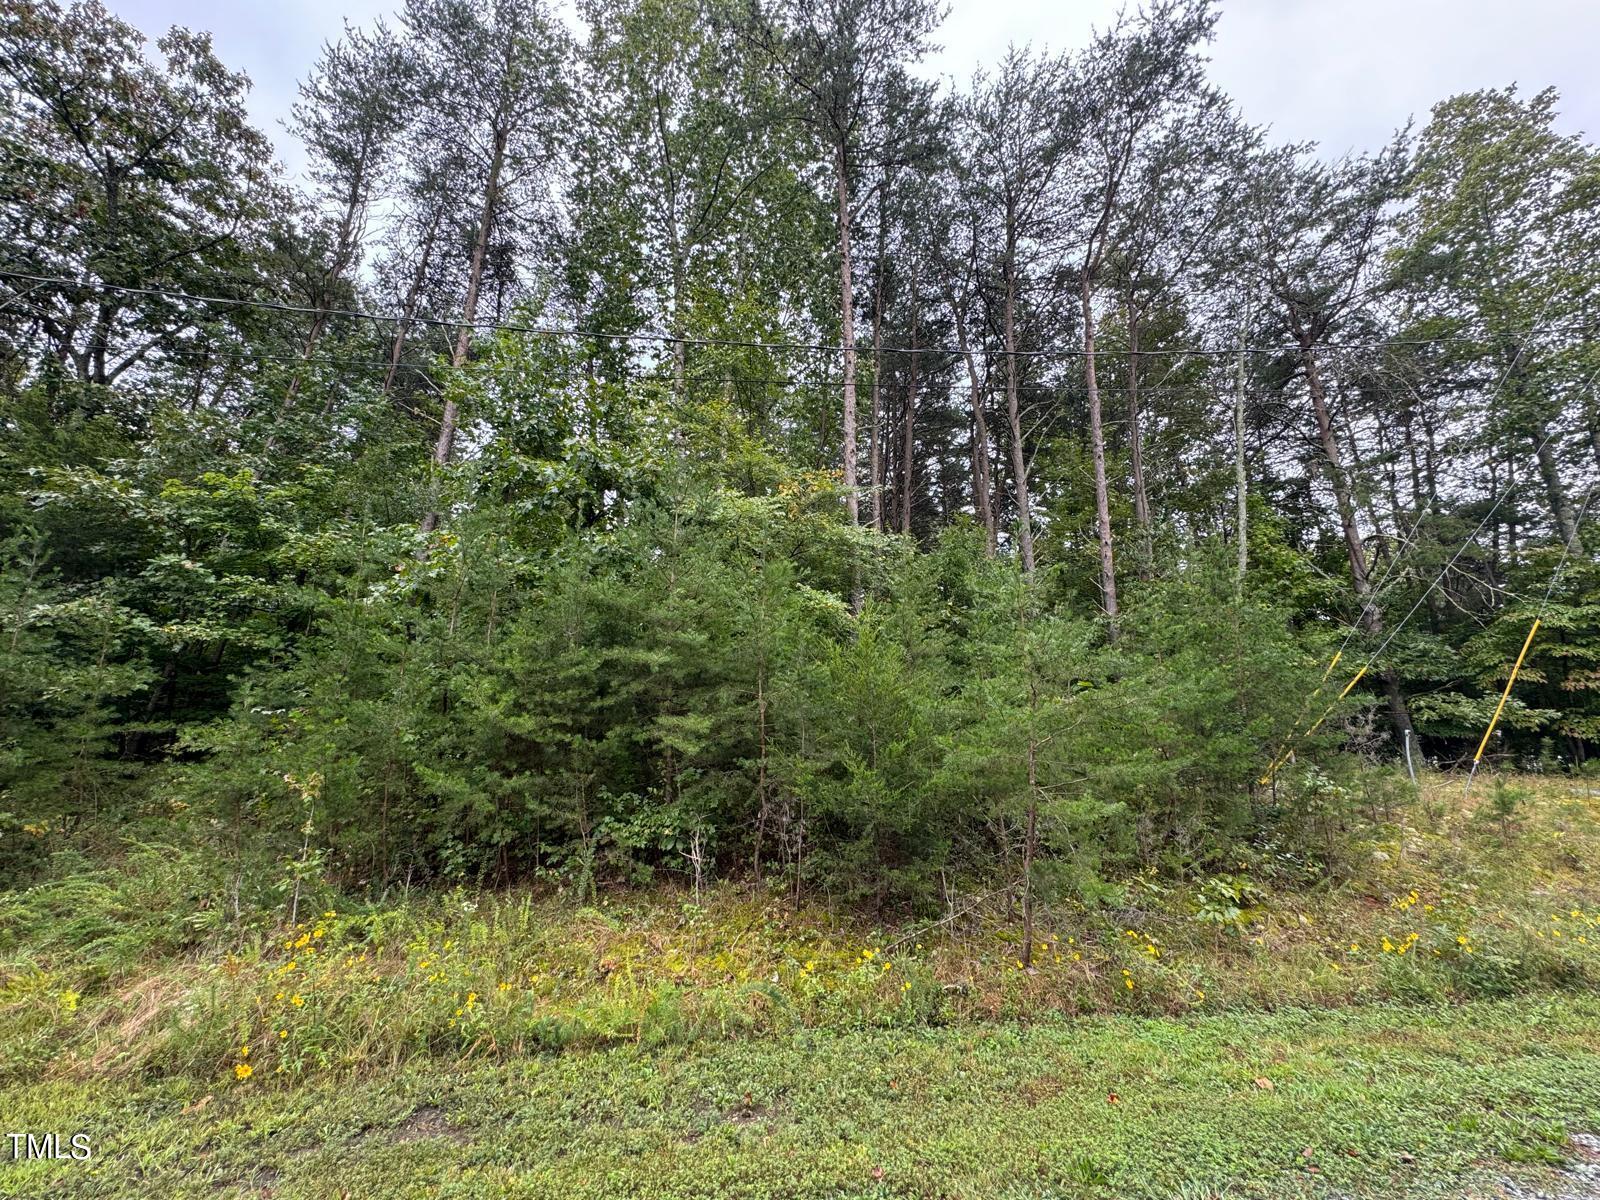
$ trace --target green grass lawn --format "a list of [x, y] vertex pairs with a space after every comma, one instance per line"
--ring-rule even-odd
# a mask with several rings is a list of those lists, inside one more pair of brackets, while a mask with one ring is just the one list
[[96, 1154], [89, 1163], [0, 1164], [0, 1195], [35, 1197], [676, 1197], [1089, 1197], [1492, 1196], [1497, 1178], [1524, 1173], [1536, 1181], [1567, 1153], [1567, 1134], [1600, 1128], [1600, 997], [1570, 993], [1442, 1007], [1369, 1006], [1173, 1018], [1093, 1017], [1049, 1023], [842, 1032], [802, 1031], [784, 1037], [660, 1048], [568, 1051], [482, 1065], [411, 1062], [390, 1073], [327, 1076], [287, 1086], [273, 1080], [45, 1081], [0, 1092], [6, 1128], [91, 1133]]

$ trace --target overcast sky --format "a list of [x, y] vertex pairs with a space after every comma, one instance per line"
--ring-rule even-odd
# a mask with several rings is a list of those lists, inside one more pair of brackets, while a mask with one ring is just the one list
[[[1595, 53], [1600, 44], [1600, 0], [1222, 0], [1222, 16], [1211, 51], [1213, 79], [1238, 101], [1249, 120], [1271, 126], [1280, 141], [1317, 141], [1329, 157], [1382, 144], [1411, 115], [1422, 121], [1435, 100], [1463, 91], [1515, 83], [1530, 92], [1552, 84], [1562, 93], [1562, 127], [1600, 134], [1600, 87], [1594, 83]], [[112, 11], [153, 37], [174, 24], [213, 31], [218, 54], [229, 67], [245, 70], [255, 83], [251, 109], [293, 171], [303, 161], [281, 128], [297, 84], [325, 39], [339, 35], [343, 18], [360, 25], [397, 9], [397, 0], [105, 0]], [[928, 69], [964, 80], [979, 63], [994, 63], [1011, 41], [1064, 50], [1083, 45], [1091, 28], [1111, 22], [1120, 0], [951, 0], [951, 13], [939, 37], [944, 48]]]

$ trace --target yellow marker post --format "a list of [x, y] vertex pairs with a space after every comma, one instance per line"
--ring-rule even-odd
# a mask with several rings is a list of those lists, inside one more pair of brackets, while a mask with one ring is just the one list
[[[1305, 732], [1304, 737], [1311, 737], [1341, 700], [1345, 699], [1367, 672], [1368, 667], [1364, 665], [1345, 686], [1335, 701], [1328, 706], [1314, 724]], [[1300, 739], [1293, 732], [1280, 755], [1276, 756], [1265, 773], [1258, 781], [1258, 785], [1264, 786], [1269, 783], [1280, 768], [1287, 762], [1294, 752], [1294, 744]], [[1324, 684], [1342, 655], [1340, 650], [1334, 657], [1323, 677]], [[1317, 691], [1321, 690], [1320, 683]]]
[[1482, 758], [1489, 740], [1500, 718], [1518, 674], [1540, 624], [1540, 620], [1536, 617], [1529, 630], [1490, 722], [1477, 748], [1473, 761], [1474, 769]]

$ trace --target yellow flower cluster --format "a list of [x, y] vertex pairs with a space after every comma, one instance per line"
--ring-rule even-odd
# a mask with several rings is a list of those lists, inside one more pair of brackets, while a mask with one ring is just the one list
[[1394, 943], [1388, 936], [1383, 937], [1380, 948], [1383, 953], [1393, 953], [1403, 956], [1415, 946], [1420, 936], [1417, 932], [1412, 931], [1398, 944]]

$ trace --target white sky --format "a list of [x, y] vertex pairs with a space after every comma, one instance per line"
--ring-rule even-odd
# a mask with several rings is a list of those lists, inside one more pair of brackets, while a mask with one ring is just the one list
[[[1595, 0], [1222, 0], [1222, 16], [1212, 48], [1213, 79], [1237, 101], [1249, 121], [1271, 126], [1278, 141], [1317, 141], [1329, 156], [1378, 146], [1413, 114], [1421, 123], [1434, 102], [1457, 92], [1516, 83], [1527, 93], [1552, 84], [1562, 93], [1562, 127], [1600, 136], [1600, 89], [1594, 82], [1594, 53], [1600, 42], [1600, 3]], [[153, 37], [174, 24], [213, 31], [218, 54], [231, 69], [244, 69], [256, 85], [250, 103], [257, 123], [274, 138], [292, 171], [303, 161], [281, 127], [297, 85], [324, 40], [339, 35], [344, 18], [361, 25], [395, 10], [400, 0], [105, 0], [112, 11]], [[1111, 22], [1120, 0], [950, 0], [951, 13], [939, 37], [944, 47], [930, 70], [965, 80], [976, 65], [996, 62], [1010, 41], [1066, 50], [1083, 44], [1091, 28]]]

